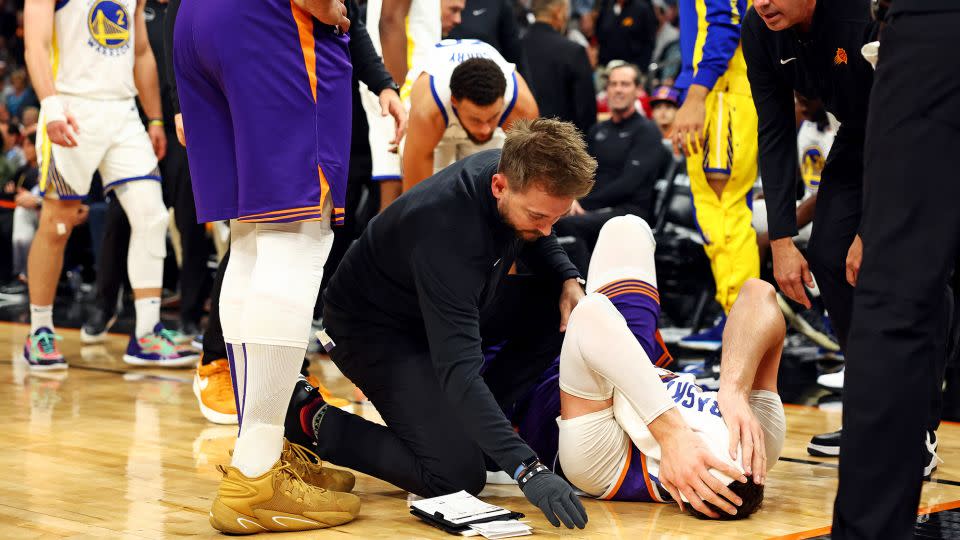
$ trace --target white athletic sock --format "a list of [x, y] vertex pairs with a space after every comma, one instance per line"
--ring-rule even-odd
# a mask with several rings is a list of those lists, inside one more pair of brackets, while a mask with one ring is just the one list
[[245, 363], [244, 384], [236, 389], [242, 409], [242, 422], [239, 436], [235, 447], [232, 464], [248, 477], [257, 477], [268, 471], [281, 455], [284, 427], [284, 421], [291, 396], [298, 377], [306, 348], [246, 343], [243, 347], [246, 359]]
[[139, 338], [152, 333], [156, 324], [160, 322], [160, 313], [161, 301], [160, 297], [149, 297], [135, 300], [134, 305], [135, 305], [136, 321], [135, 336]]
[[40, 328], [46, 327], [52, 331], [55, 331], [52, 315], [53, 315], [53, 305], [46, 305], [42, 306], [38, 305], [30, 304], [31, 322], [31, 333], [35, 333]]

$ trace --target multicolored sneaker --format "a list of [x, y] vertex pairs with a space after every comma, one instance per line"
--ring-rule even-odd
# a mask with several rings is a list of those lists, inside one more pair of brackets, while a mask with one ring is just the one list
[[688, 349], [706, 351], [716, 351], [721, 349], [723, 332], [726, 321], [726, 316], [721, 316], [713, 326], [696, 333], [683, 338], [678, 342], [678, 346]]
[[349, 407], [351, 403], [347, 399], [335, 396], [331, 391], [320, 382], [319, 378], [313, 375], [305, 376], [307, 384], [317, 389], [320, 393], [326, 403], [332, 406], [340, 408]]
[[151, 333], [139, 338], [131, 336], [126, 353], [123, 358], [125, 363], [137, 366], [184, 367], [195, 365], [200, 356], [199, 352], [183, 350], [173, 342], [174, 334], [158, 322]]
[[227, 359], [217, 359], [205, 365], [201, 363], [197, 368], [193, 383], [193, 391], [198, 400], [200, 410], [204, 417], [211, 422], [218, 424], [238, 424], [238, 418], [229, 363]]
[[285, 439], [281, 459], [291, 464], [294, 470], [304, 481], [313, 486], [338, 492], [349, 493], [355, 487], [356, 477], [349, 471], [324, 466], [318, 455], [304, 447], [293, 443]]
[[361, 503], [356, 495], [331, 491], [313, 486], [304, 481], [290, 463], [280, 459], [267, 473], [255, 478], [248, 478], [233, 466], [218, 466], [223, 478], [209, 514], [210, 523], [213, 528], [227, 534], [250, 534], [265, 532], [303, 531], [341, 525], [353, 520], [359, 514]]
[[56, 334], [50, 329], [42, 326], [26, 338], [23, 355], [31, 370], [51, 370], [66, 369], [68, 366], [57, 345], [57, 341], [61, 341], [62, 337]]

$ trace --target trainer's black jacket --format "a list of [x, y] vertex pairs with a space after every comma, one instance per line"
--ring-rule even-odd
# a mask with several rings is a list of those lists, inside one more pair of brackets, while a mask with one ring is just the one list
[[341, 337], [382, 343], [397, 340], [422, 342], [429, 347], [429, 356], [450, 405], [456, 408], [464, 429], [491, 458], [511, 475], [521, 461], [535, 455], [513, 430], [479, 373], [484, 360], [481, 350], [480, 322], [505, 275], [523, 249], [526, 264], [558, 280], [580, 276], [553, 235], [531, 243], [523, 242], [501, 218], [491, 191], [491, 180], [497, 169], [501, 150], [490, 150], [467, 158], [434, 175], [403, 195], [373, 220], [345, 256], [325, 291], [325, 325], [335, 340]]
[[876, 24], [870, 20], [868, 0], [817, 0], [812, 26], [808, 34], [793, 28], [777, 32], [771, 31], [752, 6], [743, 18], [742, 45], [754, 102], [758, 113], [759, 163], [767, 207], [770, 240], [797, 235], [795, 204], [799, 170], [793, 90], [806, 97], [821, 99], [826, 107], [842, 124], [833, 147], [862, 156], [868, 101], [873, 78], [873, 69], [860, 53], [861, 47], [876, 36]]

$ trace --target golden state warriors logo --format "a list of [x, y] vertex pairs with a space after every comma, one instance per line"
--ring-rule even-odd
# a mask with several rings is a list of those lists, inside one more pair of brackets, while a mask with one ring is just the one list
[[132, 22], [129, 12], [121, 3], [110, 0], [100, 0], [93, 3], [88, 15], [87, 20], [90, 37], [88, 44], [103, 54], [110, 56], [115, 56], [127, 52], [130, 47], [130, 30]]
[[825, 161], [822, 150], [819, 146], [810, 146], [804, 149], [801, 165], [801, 175], [803, 180], [807, 187], [815, 191], [819, 188], [821, 177], [821, 173], [825, 164]]

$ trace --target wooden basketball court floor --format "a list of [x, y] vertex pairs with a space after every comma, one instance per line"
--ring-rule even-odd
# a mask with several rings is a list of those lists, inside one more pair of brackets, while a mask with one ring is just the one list
[[[200, 415], [192, 389], [192, 369], [158, 370], [130, 368], [120, 360], [128, 338], [113, 333], [104, 345], [81, 347], [78, 330], [62, 329], [62, 348], [72, 366], [65, 373], [31, 373], [20, 358], [27, 325], [0, 322], [0, 444], [0, 539], [70, 538], [168, 538], [190, 536], [209, 538], [221, 536], [208, 525], [207, 514], [220, 477], [214, 466], [227, 463], [237, 428], [210, 424]], [[538, 537], [599, 538], [809, 538], [827, 533], [837, 481], [836, 460], [809, 457], [804, 448], [810, 436], [838, 428], [841, 413], [804, 406], [787, 405], [788, 434], [783, 457], [770, 474], [763, 509], [747, 520], [727, 523], [701, 521], [680, 512], [676, 506], [584, 500], [590, 519], [585, 531], [553, 528], [514, 486], [490, 486], [480, 495], [486, 500], [526, 514]], [[407, 493], [377, 479], [360, 474], [356, 490], [364, 503], [359, 519], [340, 528], [304, 533], [284, 533], [283, 538], [447, 538], [451, 536], [419, 522], [408, 513]], [[960, 424], [946, 423], [940, 430], [940, 456], [946, 461], [923, 489], [921, 515], [960, 507]], [[313, 362], [313, 370], [336, 393], [347, 396], [351, 388], [330, 361]], [[354, 411], [375, 420], [379, 418], [371, 405], [354, 405]]]

